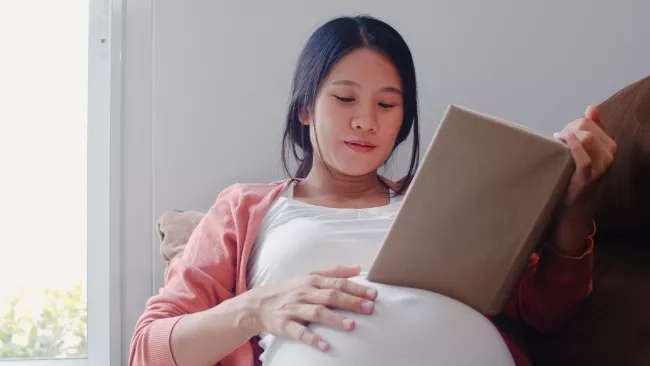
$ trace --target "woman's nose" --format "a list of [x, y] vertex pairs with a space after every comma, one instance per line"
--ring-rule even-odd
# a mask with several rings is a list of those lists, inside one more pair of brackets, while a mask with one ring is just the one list
[[356, 130], [367, 132], [375, 132], [377, 129], [377, 119], [375, 113], [371, 110], [366, 110], [364, 111], [360, 111], [353, 119], [352, 123], [352, 127]]

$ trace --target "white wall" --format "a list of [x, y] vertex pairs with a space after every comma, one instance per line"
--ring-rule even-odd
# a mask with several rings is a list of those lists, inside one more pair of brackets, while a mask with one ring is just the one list
[[[598, 103], [622, 87], [650, 73], [650, 44], [649, 1], [638, 0], [593, 2], [585, 0], [536, 2], [512, 0], [362, 1], [344, 0], [321, 2], [280, 0], [251, 2], [134, 0], [126, 2], [126, 20], [124, 60], [123, 177], [123, 259], [125, 293], [123, 326], [128, 336], [148, 297], [162, 285], [162, 271], [154, 228], [156, 216], [169, 209], [207, 210], [220, 190], [235, 182], [267, 181], [282, 178], [279, 154], [283, 121], [293, 67], [303, 44], [316, 27], [333, 16], [366, 13], [384, 19], [399, 30], [412, 48], [418, 75], [423, 146], [427, 145], [447, 104], [459, 104], [530, 126], [548, 135], [581, 114], [588, 103]], [[129, 338], [122, 345], [127, 351]]]

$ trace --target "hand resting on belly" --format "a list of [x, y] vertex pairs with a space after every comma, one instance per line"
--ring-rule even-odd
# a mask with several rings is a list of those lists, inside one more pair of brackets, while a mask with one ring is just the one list
[[464, 366], [500, 366], [515, 365], [512, 357], [501, 335], [489, 319], [468, 306], [445, 296], [427, 291], [367, 282], [362, 275], [349, 279], [355, 282], [376, 288], [378, 293], [373, 314], [368, 315], [342, 310], [333, 310], [354, 320], [356, 325], [352, 331], [340, 330], [314, 322], [307, 327], [329, 344], [330, 348], [324, 352], [296, 341], [275, 337], [266, 338], [264, 346], [265, 350], [262, 357], [264, 366], [282, 366], [307, 365], [314, 366], [337, 365], [398, 365], [402, 366], [419, 365]]

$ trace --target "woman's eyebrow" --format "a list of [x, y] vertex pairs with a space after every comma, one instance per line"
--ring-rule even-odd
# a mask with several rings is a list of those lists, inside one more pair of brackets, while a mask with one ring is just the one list
[[[355, 87], [360, 88], [359, 84], [353, 81], [349, 80], [337, 80], [330, 83], [333, 85], [343, 85]], [[380, 91], [385, 92], [391, 92], [396, 93], [401, 95], [402, 93], [400, 89], [395, 87], [390, 86], [386, 86], [381, 88]]]

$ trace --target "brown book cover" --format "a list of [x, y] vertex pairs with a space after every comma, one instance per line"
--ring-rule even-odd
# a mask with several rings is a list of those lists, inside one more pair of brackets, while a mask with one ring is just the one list
[[373, 282], [424, 289], [445, 295], [467, 304], [483, 314], [496, 314], [502, 312], [533, 252], [540, 241], [554, 211], [567, 187], [575, 166], [568, 147], [561, 142], [526, 128], [457, 106], [449, 106], [428, 148], [397, 215], [367, 275], [367, 279]]

